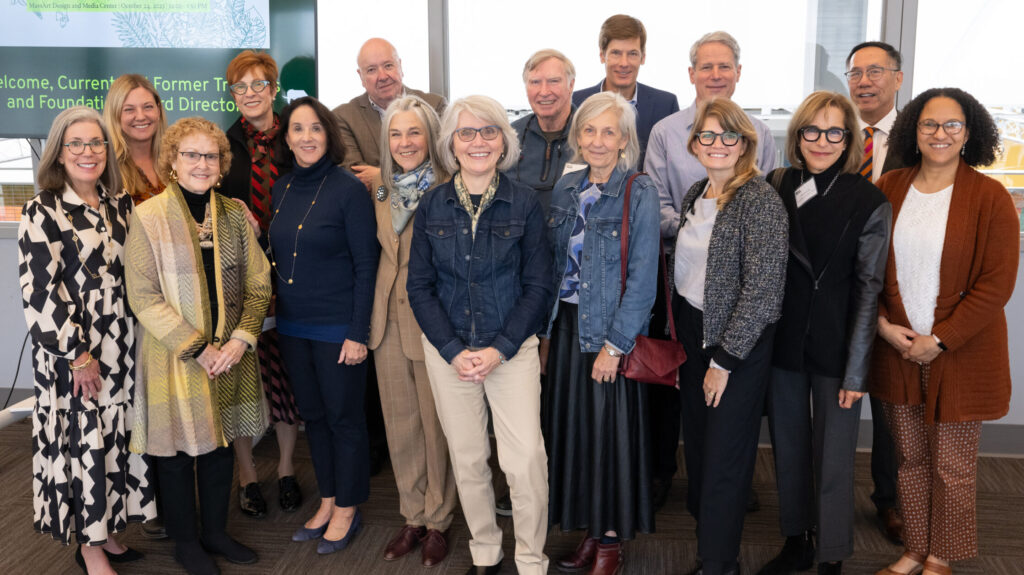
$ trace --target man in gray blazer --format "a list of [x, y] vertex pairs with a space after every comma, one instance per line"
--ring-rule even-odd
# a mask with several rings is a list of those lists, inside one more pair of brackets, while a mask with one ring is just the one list
[[339, 121], [342, 139], [345, 146], [345, 157], [342, 165], [354, 173], [368, 188], [380, 170], [381, 120], [386, 109], [392, 101], [406, 94], [412, 94], [423, 99], [441, 114], [446, 104], [444, 97], [404, 87], [401, 60], [394, 46], [382, 38], [372, 38], [363, 43], [357, 58], [358, 74], [366, 92], [333, 110]]

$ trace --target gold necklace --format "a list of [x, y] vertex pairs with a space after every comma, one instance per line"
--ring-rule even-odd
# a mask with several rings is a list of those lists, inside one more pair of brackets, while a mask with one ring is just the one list
[[[304, 224], [317, 200], [320, 193], [327, 178], [330, 174], [324, 176], [311, 203], [306, 212], [302, 220], [297, 227], [293, 248], [291, 272], [286, 282], [290, 285], [293, 284], [294, 278], [295, 265], [297, 260], [297, 252], [299, 236]], [[274, 215], [268, 227], [267, 231], [268, 251], [273, 269], [280, 275], [272, 246], [272, 228], [277, 216], [287, 197], [288, 192], [294, 179], [294, 176], [287, 184], [283, 194], [278, 208], [274, 210]]]
[[[62, 212], [69, 223], [72, 235], [72, 240], [76, 249], [77, 257], [82, 267], [93, 280], [98, 280], [102, 278], [102, 275], [94, 271], [87, 265], [86, 260], [82, 253], [83, 246], [78, 235], [71, 213], [64, 208], [63, 202], [58, 199]], [[110, 229], [110, 224], [113, 220], [109, 213], [105, 217], [104, 209], [109, 212], [110, 208], [100, 197], [100, 206], [97, 210], [100, 216], [101, 224], [100, 230], [101, 238], [108, 250], [111, 248]], [[103, 267], [109, 267], [110, 263], [106, 259], [106, 254], [104, 253], [103, 258], [106, 265]]]

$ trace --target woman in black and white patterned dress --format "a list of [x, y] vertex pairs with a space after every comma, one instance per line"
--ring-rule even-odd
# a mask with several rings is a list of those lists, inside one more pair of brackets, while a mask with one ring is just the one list
[[19, 270], [26, 320], [32, 337], [35, 398], [33, 417], [33, 487], [34, 528], [68, 545], [74, 532], [77, 540], [76, 560], [88, 573], [114, 573], [110, 564], [141, 559], [141, 554], [118, 543], [111, 535], [126, 528], [129, 521], [144, 521], [155, 516], [156, 508], [147, 468], [140, 456], [127, 451], [133, 394], [134, 332], [125, 297], [123, 256], [132, 201], [120, 188], [116, 159], [97, 111], [77, 106], [59, 114], [52, 125], [36, 177], [41, 193], [24, 205], [19, 231]]

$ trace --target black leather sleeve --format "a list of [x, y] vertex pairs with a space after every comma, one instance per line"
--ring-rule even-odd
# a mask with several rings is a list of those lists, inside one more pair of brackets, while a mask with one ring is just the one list
[[878, 297], [882, 288], [887, 261], [892, 223], [892, 211], [890, 203], [886, 202], [877, 207], [866, 222], [858, 242], [852, 312], [854, 316], [849, 323], [850, 327], [846, 369], [842, 389], [860, 392], [866, 391], [866, 378], [870, 363], [871, 350], [876, 336], [878, 312]]

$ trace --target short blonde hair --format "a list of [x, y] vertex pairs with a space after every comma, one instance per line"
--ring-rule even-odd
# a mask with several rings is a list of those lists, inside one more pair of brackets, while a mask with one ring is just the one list
[[427, 102], [414, 95], [406, 95], [395, 100], [388, 106], [382, 120], [381, 137], [381, 175], [382, 183], [389, 192], [393, 191], [394, 184], [393, 177], [398, 167], [390, 151], [390, 127], [392, 120], [399, 112], [413, 112], [421, 123], [425, 131], [428, 145], [428, 160], [434, 172], [436, 183], [445, 182], [449, 177], [447, 171], [440, 163], [437, 153], [436, 146], [440, 132], [440, 121], [436, 112]]
[[195, 116], [180, 119], [173, 124], [165, 134], [158, 165], [158, 174], [162, 181], [169, 182], [173, 163], [178, 155], [181, 141], [188, 136], [200, 134], [210, 137], [217, 145], [220, 157], [219, 164], [219, 172], [222, 177], [229, 170], [232, 157], [229, 143], [225, 134], [216, 124], [202, 117]]
[[98, 125], [105, 141], [106, 155], [105, 167], [98, 182], [112, 195], [121, 194], [119, 169], [109, 133], [97, 110], [83, 106], [76, 106], [63, 111], [56, 116], [47, 137], [45, 148], [39, 162], [36, 181], [40, 190], [61, 194], [68, 181], [64, 165], [59, 161], [64, 149], [64, 138], [69, 126], [81, 122], [92, 122]]
[[687, 144], [687, 152], [692, 154], [693, 145], [697, 141], [699, 133], [704, 130], [704, 125], [707, 119], [712, 117], [717, 119], [723, 130], [737, 132], [745, 143], [745, 150], [739, 157], [734, 169], [734, 175], [727, 181], [717, 202], [717, 206], [719, 210], [725, 207], [740, 187], [759, 174], [756, 159], [758, 151], [758, 138], [752, 122], [745, 112], [738, 105], [727, 98], [720, 97], [712, 99], [698, 109]]
[[454, 153], [453, 144], [461, 112], [467, 112], [485, 122], [500, 128], [504, 146], [503, 153], [496, 167], [497, 171], [504, 171], [513, 167], [519, 160], [520, 148], [517, 135], [508, 120], [507, 112], [501, 104], [492, 98], [480, 95], [473, 95], [454, 101], [445, 111], [441, 123], [441, 137], [437, 144], [437, 156], [447, 173], [454, 174], [459, 170], [459, 165]]
[[556, 59], [562, 62], [566, 78], [567, 84], [571, 84], [574, 80], [576, 75], [575, 68], [569, 58], [559, 51], [554, 49], [544, 49], [534, 53], [527, 61], [523, 70], [523, 79], [524, 83], [528, 83], [528, 75], [541, 64], [550, 59]]
[[636, 123], [636, 114], [633, 106], [618, 93], [605, 91], [597, 93], [587, 98], [577, 110], [573, 118], [568, 137], [568, 143], [573, 152], [573, 162], [583, 161], [582, 153], [578, 146], [578, 140], [581, 128], [588, 122], [609, 110], [613, 110], [617, 113], [619, 130], [626, 138], [626, 146], [622, 151], [617, 160], [616, 167], [622, 171], [635, 168], [640, 155]]
[[846, 157], [841, 169], [841, 173], [859, 173], [864, 146], [857, 114], [847, 97], [838, 93], [829, 91], [816, 91], [807, 97], [799, 106], [788, 125], [785, 149], [787, 159], [793, 167], [804, 170], [805, 164], [800, 148], [801, 137], [799, 133], [800, 129], [810, 125], [818, 112], [829, 107], [837, 109], [843, 117], [843, 128], [848, 131], [845, 141], [846, 147], [840, 159]]

